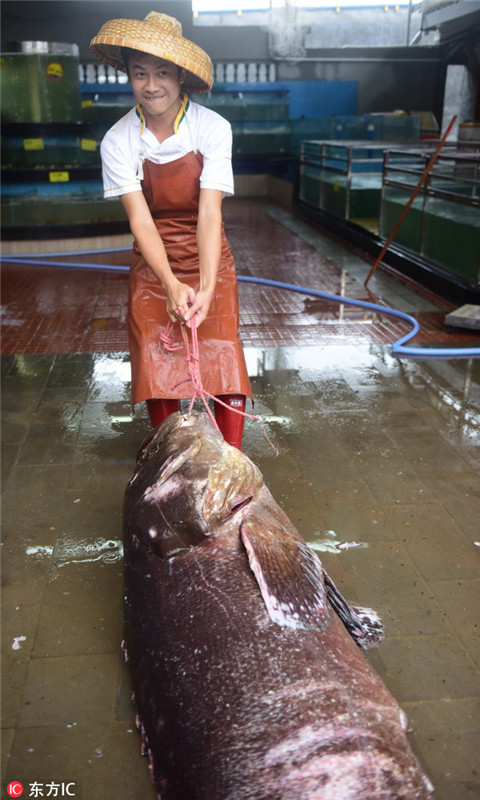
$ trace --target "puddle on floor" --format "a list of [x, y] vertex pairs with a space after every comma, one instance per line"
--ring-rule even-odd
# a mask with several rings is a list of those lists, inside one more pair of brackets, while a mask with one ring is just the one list
[[351, 541], [339, 541], [336, 536], [335, 531], [329, 530], [324, 532], [323, 537], [316, 541], [308, 541], [307, 543], [310, 548], [316, 552], [321, 552], [340, 553], [345, 550], [353, 548], [367, 548], [368, 544], [363, 542]]
[[121, 540], [108, 539], [102, 538], [73, 540], [66, 537], [58, 541], [55, 547], [38, 545], [26, 547], [26, 556], [37, 559], [46, 558], [52, 558], [52, 568], [51, 579], [55, 578], [57, 574], [56, 570], [64, 566], [78, 563], [99, 562], [110, 564], [120, 561], [123, 557], [123, 544]]

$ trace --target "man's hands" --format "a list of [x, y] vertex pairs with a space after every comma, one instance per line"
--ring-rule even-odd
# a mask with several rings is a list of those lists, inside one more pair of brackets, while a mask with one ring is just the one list
[[170, 267], [165, 247], [142, 192], [136, 191], [121, 196], [121, 200], [129, 219], [131, 231], [145, 260], [160, 281], [166, 292], [167, 298], [167, 313], [172, 322], [182, 317], [184, 324], [190, 325], [194, 316], [197, 328], [207, 317], [214, 293], [222, 246], [222, 217], [221, 212], [222, 192], [218, 190], [200, 188], [200, 194], [196, 240], [198, 248], [200, 281], [198, 290], [180, 281], [174, 276]]
[[193, 302], [195, 298], [195, 290], [191, 287], [178, 280], [172, 275], [170, 280], [165, 287], [167, 298], [166, 302], [167, 306], [167, 312], [171, 321], [173, 322], [179, 319], [179, 312], [182, 318], [185, 312]]
[[177, 280], [175, 284], [167, 286], [167, 311], [170, 318], [173, 321], [179, 320], [191, 328], [191, 319], [194, 317], [197, 329], [207, 317], [214, 292], [200, 289], [196, 291], [191, 287]]

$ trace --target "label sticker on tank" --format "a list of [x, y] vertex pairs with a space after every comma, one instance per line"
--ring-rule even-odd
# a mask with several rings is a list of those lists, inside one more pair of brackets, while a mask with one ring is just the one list
[[96, 151], [97, 147], [97, 143], [96, 140], [86, 139], [82, 139], [81, 142], [81, 149], [83, 150], [92, 151]]
[[69, 172], [65, 171], [54, 171], [49, 173], [49, 182], [69, 182], [70, 178]]
[[64, 71], [63, 73], [63, 68], [61, 64], [57, 62], [50, 62], [46, 68], [46, 73], [49, 78], [55, 80], [59, 80], [63, 77]]
[[44, 150], [44, 143], [43, 139], [39, 138], [33, 139], [23, 139], [24, 150]]

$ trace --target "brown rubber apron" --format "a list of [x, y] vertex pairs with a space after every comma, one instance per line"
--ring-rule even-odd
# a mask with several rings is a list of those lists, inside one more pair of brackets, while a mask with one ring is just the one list
[[[129, 286], [129, 309], [128, 322], [132, 375], [132, 405], [150, 398], [190, 398], [193, 394], [193, 386], [189, 378], [184, 350], [166, 351], [159, 337], [169, 322], [166, 306], [166, 294], [157, 278], [134, 243]], [[197, 289], [200, 281], [196, 239], [197, 217], [200, 187], [199, 182], [203, 161], [201, 154], [190, 153], [167, 164], [155, 164], [146, 160], [144, 166], [143, 192], [167, 252], [171, 269], [178, 279]], [[213, 395], [234, 394], [252, 395], [242, 347], [238, 334], [238, 302], [235, 266], [222, 226], [222, 251], [215, 291], [207, 318], [198, 329], [200, 368], [204, 388]], [[174, 323], [173, 339], [182, 342], [180, 323]]]

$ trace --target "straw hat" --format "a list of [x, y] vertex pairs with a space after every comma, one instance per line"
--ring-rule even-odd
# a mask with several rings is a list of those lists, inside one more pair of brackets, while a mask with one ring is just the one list
[[211, 59], [204, 50], [182, 36], [182, 28], [180, 22], [173, 17], [162, 13], [151, 11], [144, 20], [124, 19], [116, 19], [106, 22], [95, 37], [91, 40], [90, 49], [100, 60], [118, 70], [126, 72], [120, 49], [124, 47], [147, 53], [172, 62], [188, 71], [183, 86], [186, 91], [203, 93], [209, 91], [213, 84]]

